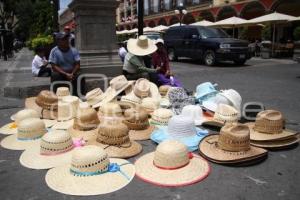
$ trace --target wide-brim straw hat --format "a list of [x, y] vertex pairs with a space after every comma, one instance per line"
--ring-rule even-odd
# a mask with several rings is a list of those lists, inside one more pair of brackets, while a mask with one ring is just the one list
[[155, 128], [155, 126], [150, 125], [147, 129], [143, 130], [130, 130], [129, 132], [129, 136], [131, 140], [141, 141], [142, 140], [149, 140], [151, 135]]
[[226, 164], [243, 162], [247, 162], [252, 161], [257, 159], [258, 160], [263, 157], [267, 155], [267, 151], [264, 149], [256, 147], [250, 146], [250, 149], [246, 151], [235, 152], [233, 151], [225, 151], [218, 147], [218, 139], [219, 135], [214, 134], [206, 136], [200, 143], [199, 146], [200, 155], [213, 162], [222, 164]]
[[[42, 109], [41, 107], [36, 104], [36, 97], [30, 97], [25, 99], [25, 108], [27, 108], [35, 110], [39, 113], [40, 113], [40, 117], [44, 119], [57, 119], [57, 110], [51, 110], [51, 111], [46, 109]], [[42, 112], [43, 110], [43, 114]]]
[[286, 129], [283, 129], [281, 133], [272, 134], [268, 133], [262, 133], [255, 130], [254, 131], [254, 127], [255, 123], [251, 122], [250, 123], [246, 123], [246, 124], [250, 129], [250, 140], [257, 141], [272, 141], [276, 140], [287, 139], [293, 137], [298, 133], [294, 131]]
[[269, 149], [281, 149], [290, 147], [295, 145], [299, 143], [300, 139], [300, 134], [295, 135], [297, 136], [290, 137], [286, 139], [277, 140], [267, 141], [253, 141], [255, 140], [250, 141], [250, 144], [254, 146]]
[[90, 144], [96, 141], [97, 136], [98, 132], [98, 128], [97, 128], [90, 130], [86, 130], [86, 131], [74, 129], [73, 125], [72, 127], [71, 125], [67, 130], [68, 133], [70, 133], [71, 137], [77, 139], [81, 139], [81, 138], [88, 144]]
[[153, 53], [157, 50], [157, 46], [155, 44], [152, 40], [147, 38], [147, 36], [143, 35], [142, 35], [138, 37], [140, 38], [134, 39], [129, 39], [127, 44], [127, 48], [129, 52], [137, 56], [143, 56], [148, 55]]
[[29, 140], [19, 140], [16, 133], [12, 135], [8, 136], [4, 138], [1, 142], [1, 146], [6, 149], [15, 150], [24, 150], [33, 146], [39, 145], [40, 139], [40, 138]]
[[137, 159], [135, 163], [136, 171], [136, 176], [146, 182], [151, 183], [155, 185], [167, 187], [177, 187], [181, 186], [190, 185], [199, 182], [204, 179], [209, 175], [210, 171], [210, 167], [207, 161], [199, 156], [193, 154], [193, 157], [186, 166], [176, 169], [168, 170], [156, 167], [153, 163], [154, 157], [154, 152], [145, 155]]
[[[119, 190], [126, 186], [134, 178], [135, 172], [135, 168], [133, 164], [126, 164], [129, 162], [122, 159], [110, 158], [110, 163], [116, 163], [121, 166], [121, 172], [110, 172], [104, 173], [100, 175], [88, 176], [80, 177], [82, 176], [75, 176], [70, 173], [70, 165], [65, 165], [50, 169], [47, 173], [45, 179], [48, 186], [52, 189], [58, 192], [70, 195], [86, 196], [91, 195], [97, 195], [109, 193]], [[126, 177], [122, 175], [126, 173]], [[126, 165], [121, 165], [125, 163]]]

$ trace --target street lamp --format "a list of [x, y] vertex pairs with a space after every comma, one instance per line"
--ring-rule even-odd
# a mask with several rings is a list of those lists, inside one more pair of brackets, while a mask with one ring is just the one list
[[182, 19], [185, 14], [187, 14], [187, 11], [182, 2], [180, 3], [179, 4], [179, 5], [175, 11], [176, 14], [179, 14], [180, 23], [180, 27], [182, 23]]

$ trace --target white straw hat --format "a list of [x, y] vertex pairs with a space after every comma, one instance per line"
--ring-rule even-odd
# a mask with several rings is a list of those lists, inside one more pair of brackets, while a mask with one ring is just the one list
[[58, 87], [56, 91], [56, 96], [57, 94], [58, 99], [60, 99], [65, 96], [70, 96], [70, 91], [68, 87]]
[[105, 96], [103, 92], [100, 88], [96, 88], [92, 90], [87, 93], [86, 94], [86, 102], [91, 106], [95, 106], [93, 105], [97, 104], [102, 101]]
[[71, 157], [74, 147], [75, 149], [75, 144], [74, 144], [70, 134], [65, 131], [59, 130], [52, 130], [44, 135], [41, 139], [39, 147], [33, 146], [27, 149], [21, 154], [20, 159], [20, 163], [25, 167], [33, 169], [47, 169], [65, 164], [71, 163]]
[[42, 119], [36, 118], [28, 118], [23, 120], [19, 123], [17, 134], [15, 134], [5, 137], [1, 142], [1, 146], [4, 148], [14, 150], [24, 150], [29, 147], [33, 145], [37, 145], [39, 143], [40, 139], [47, 131], [45, 125], [45, 124]]
[[232, 89], [227, 89], [229, 90], [221, 90], [220, 95], [224, 96], [225, 97], [230, 101], [232, 105], [239, 113], [239, 118], [241, 113], [242, 98], [241, 96], [236, 90]]
[[182, 186], [189, 185], [199, 182], [207, 177], [210, 172], [210, 167], [207, 161], [200, 157], [194, 154], [189, 153], [185, 145], [177, 141], [172, 140], [168, 140], [158, 145], [155, 152], [149, 153], [137, 159], [135, 163], [137, 177], [145, 181], [159, 186], [176, 187]]
[[152, 40], [147, 38], [148, 37], [144, 35], [140, 35], [137, 39], [129, 39], [127, 44], [127, 48], [129, 52], [137, 56], [143, 56], [148, 55], [154, 53], [157, 49], [157, 47]]
[[136, 96], [141, 97], [139, 98], [144, 98], [149, 96], [150, 94], [150, 81], [144, 78], [139, 78], [141, 79], [138, 79], [135, 83], [133, 90]]
[[126, 186], [134, 177], [135, 173], [135, 169], [134, 165], [125, 160], [108, 158], [107, 153], [102, 148], [95, 146], [90, 145], [75, 149], [71, 160], [71, 164], [64, 165], [50, 169], [47, 173], [45, 178], [48, 186], [52, 189], [63, 194], [84, 196], [110, 193], [118, 190]]

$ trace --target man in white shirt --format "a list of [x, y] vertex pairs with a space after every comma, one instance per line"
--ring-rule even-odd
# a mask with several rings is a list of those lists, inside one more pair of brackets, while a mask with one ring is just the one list
[[39, 47], [38, 46], [35, 50], [36, 54], [32, 62], [32, 72], [33, 76], [42, 77], [50, 77], [51, 75], [51, 68], [47, 68], [48, 62], [44, 56], [44, 52], [43, 48]]

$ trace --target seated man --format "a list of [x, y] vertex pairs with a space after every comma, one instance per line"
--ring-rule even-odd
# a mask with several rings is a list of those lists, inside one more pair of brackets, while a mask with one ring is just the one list
[[[55, 37], [57, 42], [57, 46], [52, 49], [50, 53], [49, 60], [52, 66], [52, 69], [51, 82], [60, 81], [70, 81], [73, 87], [73, 95], [74, 95], [78, 96], [77, 89], [78, 85], [77, 84], [77, 79], [79, 75], [80, 65], [80, 59], [79, 52], [74, 48], [70, 47], [69, 42], [69, 35], [64, 33], [57, 33]], [[80, 84], [80, 89], [82, 94], [85, 94], [84, 89], [84, 80], [83, 78]], [[56, 90], [59, 85], [55, 85], [54, 92], [56, 92]]]
[[50, 77], [51, 75], [51, 68], [47, 67], [48, 63], [48, 62], [45, 57], [44, 49], [40, 47], [37, 47], [35, 50], [36, 55], [35, 56], [32, 62], [32, 72], [33, 76], [44, 77]]

